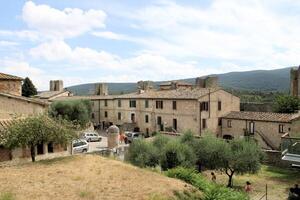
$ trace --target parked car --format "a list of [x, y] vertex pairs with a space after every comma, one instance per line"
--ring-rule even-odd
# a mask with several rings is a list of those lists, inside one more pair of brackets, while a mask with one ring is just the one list
[[73, 153], [83, 153], [88, 152], [89, 146], [88, 142], [84, 140], [78, 139], [79, 140], [74, 140], [72, 144], [73, 144]]
[[97, 133], [91, 132], [85, 132], [83, 135], [83, 140], [84, 138], [87, 142], [98, 141], [100, 142], [102, 140], [101, 135], [100, 137]]
[[125, 132], [126, 138], [128, 143], [131, 143], [134, 142], [132, 141], [141, 137], [141, 134], [137, 132]]

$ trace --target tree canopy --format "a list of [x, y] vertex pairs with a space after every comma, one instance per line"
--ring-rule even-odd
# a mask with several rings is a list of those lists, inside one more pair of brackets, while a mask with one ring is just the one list
[[37, 94], [37, 90], [33, 83], [32, 82], [28, 77], [26, 77], [23, 82], [22, 87], [22, 96], [28, 97], [33, 96]]
[[35, 149], [39, 144], [43, 144], [52, 142], [58, 144], [66, 144], [72, 140], [75, 136], [75, 133], [69, 123], [63, 120], [55, 120], [45, 115], [38, 115], [34, 116], [31, 116], [24, 119], [15, 119], [11, 125], [7, 129], [2, 137], [4, 145], [10, 149], [27, 146], [30, 147], [32, 161], [35, 162]]
[[58, 101], [51, 104], [49, 111], [50, 116], [54, 117], [55, 118], [60, 118], [68, 120], [75, 124], [79, 124], [81, 127], [85, 127], [90, 120], [91, 118], [91, 111], [92, 113], [91, 102], [88, 100], [71, 100], [69, 101]]
[[299, 110], [300, 102], [299, 98], [297, 97], [286, 95], [281, 95], [276, 98], [274, 107], [274, 111], [280, 113], [293, 113], [298, 111]]

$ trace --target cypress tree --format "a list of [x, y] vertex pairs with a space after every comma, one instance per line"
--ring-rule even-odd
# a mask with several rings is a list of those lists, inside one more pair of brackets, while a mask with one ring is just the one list
[[22, 96], [28, 97], [33, 96], [37, 94], [37, 90], [33, 83], [32, 82], [27, 76], [24, 80], [22, 87]]

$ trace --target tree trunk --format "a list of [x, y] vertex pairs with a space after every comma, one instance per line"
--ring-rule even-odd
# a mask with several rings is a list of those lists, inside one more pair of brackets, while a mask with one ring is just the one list
[[31, 154], [32, 162], [35, 162], [35, 146], [33, 145], [32, 144], [30, 148]]
[[197, 161], [197, 169], [200, 174], [202, 171], [202, 165], [200, 161]]
[[233, 179], [234, 171], [230, 169], [228, 170], [227, 168], [226, 171], [225, 171], [229, 179], [228, 178], [228, 183], [227, 187], [228, 187], [232, 188], [233, 186]]

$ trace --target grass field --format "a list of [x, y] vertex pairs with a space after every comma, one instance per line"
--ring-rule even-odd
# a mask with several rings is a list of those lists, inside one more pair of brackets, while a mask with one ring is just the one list
[[79, 156], [63, 158], [38, 162], [33, 164], [31, 163], [10, 167], [0, 168], [0, 200], [21, 200], [25, 199], [32, 200], [51, 200], [55, 199], [60, 200], [87, 200], [85, 199], [94, 200], [99, 199], [103, 200], [107, 199], [111, 200], [118, 199], [154, 199], [173, 196], [173, 192], [192, 189], [188, 185], [178, 180], [168, 178], [160, 174], [139, 168], [114, 160], [94, 155]]
[[[259, 200], [261, 196], [265, 193], [266, 189], [266, 183], [268, 187], [268, 200], [283, 200], [287, 199], [288, 193], [289, 188], [293, 186], [296, 183], [300, 184], [300, 170], [290, 170], [284, 169], [268, 166], [263, 165], [262, 168], [258, 174], [252, 175], [248, 174], [240, 176], [234, 176], [234, 187], [238, 189], [243, 189], [246, 181], [250, 181], [253, 187], [253, 191], [250, 194], [251, 200]], [[217, 183], [227, 185], [227, 175], [223, 173], [217, 172]], [[210, 179], [210, 171], [206, 171], [205, 174]]]

